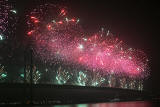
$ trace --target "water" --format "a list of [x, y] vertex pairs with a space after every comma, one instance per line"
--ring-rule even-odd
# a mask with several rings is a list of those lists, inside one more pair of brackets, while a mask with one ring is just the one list
[[[160, 107], [160, 103], [156, 103], [143, 101], [136, 101], [134, 102], [113, 102], [109, 103], [111, 102], [107, 103], [102, 103], [88, 104], [79, 104], [65, 105], [60, 105], [46, 106], [41, 106], [42, 107]], [[39, 106], [35, 106], [35, 107], [39, 107]]]

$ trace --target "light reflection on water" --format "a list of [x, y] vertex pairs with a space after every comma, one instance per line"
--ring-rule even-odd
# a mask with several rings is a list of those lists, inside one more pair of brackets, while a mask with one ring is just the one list
[[[44, 107], [155, 107], [155, 105], [151, 104], [153, 103], [141, 101], [137, 101], [135, 102], [118, 102], [104, 103], [89, 104], [79, 104], [65, 105], [60, 105], [46, 106], [41, 106]], [[37, 105], [36, 107], [38, 107]]]

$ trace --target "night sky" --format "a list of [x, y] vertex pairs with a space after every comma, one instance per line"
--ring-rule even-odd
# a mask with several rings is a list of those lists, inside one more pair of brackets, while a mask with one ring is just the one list
[[133, 2], [127, 1], [118, 1], [118, 2], [115, 0], [107, 2], [107, 0], [59, 0], [55, 1], [51, 0], [16, 0], [15, 4], [18, 12], [18, 14], [20, 17], [18, 28], [19, 29], [17, 33], [18, 35], [22, 35], [24, 30], [23, 24], [25, 12], [27, 12], [30, 7], [34, 7], [35, 5], [45, 3], [45, 2], [58, 4], [58, 5], [67, 7], [67, 9], [72, 16], [75, 16], [80, 18], [80, 22], [83, 28], [87, 30], [89, 32], [97, 32], [102, 27], [103, 27], [107, 30], [109, 30], [119, 38], [122, 40], [131, 47], [141, 49], [147, 54], [150, 61], [149, 63], [150, 69], [150, 75], [148, 79], [146, 80], [145, 85], [145, 89], [148, 90], [159, 92], [160, 88], [160, 83], [159, 85], [160, 79], [160, 73], [158, 68], [159, 60], [159, 45], [158, 41], [159, 35], [159, 31], [160, 7], [158, 7], [158, 3], [154, 2], [148, 2], [145, 0], [131, 1]]

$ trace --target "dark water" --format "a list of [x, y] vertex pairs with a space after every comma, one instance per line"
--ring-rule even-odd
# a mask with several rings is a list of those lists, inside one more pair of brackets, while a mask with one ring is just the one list
[[160, 103], [154, 102], [155, 103], [151, 102], [141, 101], [137, 101], [135, 102], [116, 102], [106, 103], [102, 103], [88, 104], [80, 104], [66, 105], [60, 105], [46, 106], [33, 106], [36, 107], [160, 107]]

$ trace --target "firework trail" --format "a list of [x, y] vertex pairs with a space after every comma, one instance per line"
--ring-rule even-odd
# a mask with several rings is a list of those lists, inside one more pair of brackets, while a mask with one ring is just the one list
[[78, 74], [76, 84], [82, 86], [86, 86], [88, 80], [87, 75], [84, 70], [84, 73], [83, 71], [79, 71]]
[[67, 11], [63, 8], [61, 9], [54, 5], [50, 4], [46, 4], [44, 5], [40, 5], [27, 15], [27, 20], [28, 30], [26, 33], [32, 41], [33, 50], [35, 55], [43, 61], [48, 62], [54, 64], [58, 64], [63, 63], [74, 66], [82, 66], [86, 69], [93, 72], [95, 71], [102, 72], [107, 75], [112, 73], [118, 75], [126, 75], [132, 78], [145, 78], [148, 74], [147, 69], [148, 71], [148, 64], [147, 66], [148, 59], [143, 51], [134, 49], [129, 47], [120, 40], [114, 36], [108, 31], [106, 33], [103, 28], [101, 31], [92, 35], [87, 35], [82, 28], [79, 23], [79, 19], [75, 18], [71, 18], [67, 17]]

